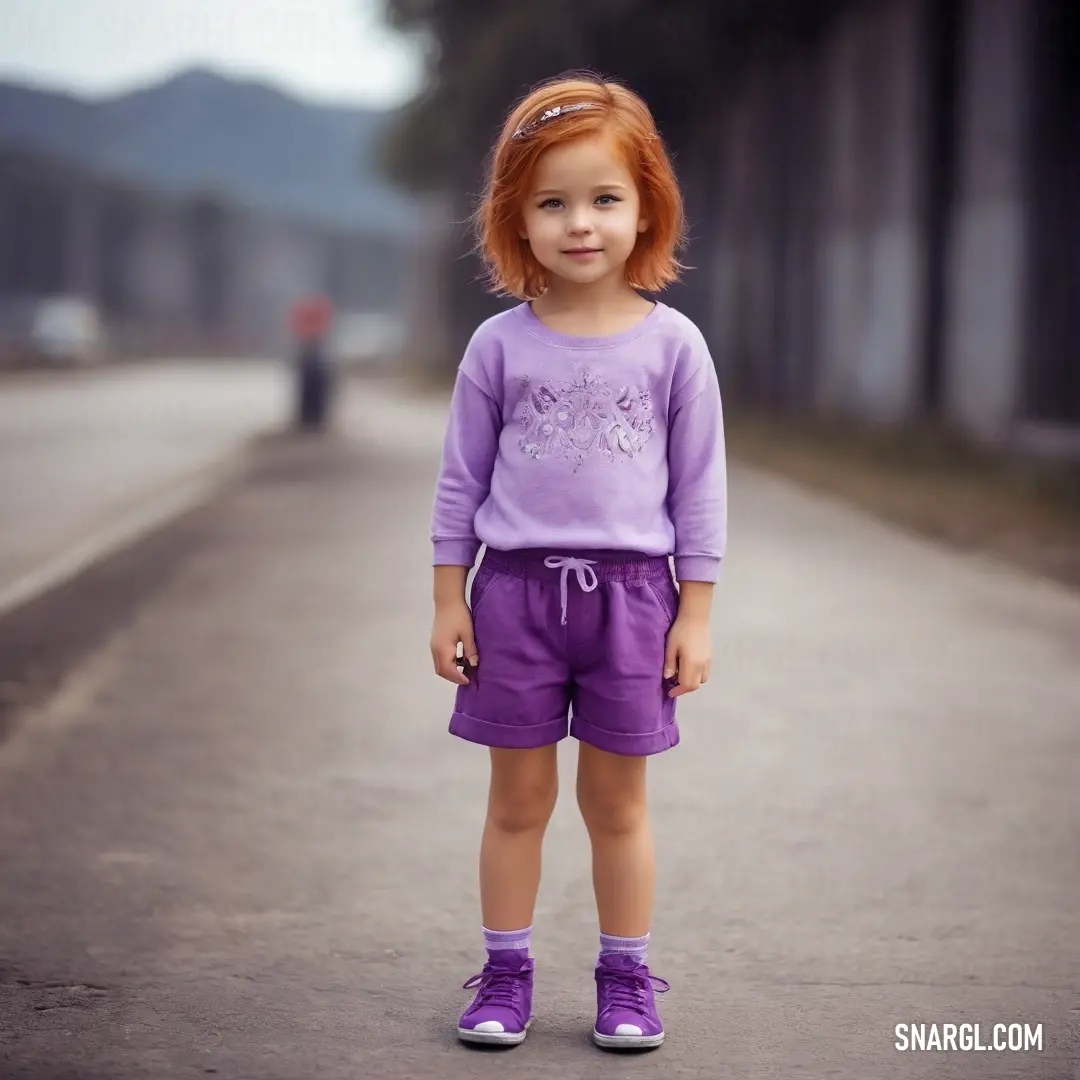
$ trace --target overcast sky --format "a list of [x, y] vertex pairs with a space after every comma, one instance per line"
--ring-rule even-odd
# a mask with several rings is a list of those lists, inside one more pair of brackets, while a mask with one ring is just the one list
[[95, 97], [143, 85], [191, 65], [209, 66], [225, 73], [261, 77], [310, 100], [378, 107], [395, 106], [414, 94], [420, 79], [419, 49], [381, 27], [381, 0], [0, 0], [0, 78], [77, 91]]

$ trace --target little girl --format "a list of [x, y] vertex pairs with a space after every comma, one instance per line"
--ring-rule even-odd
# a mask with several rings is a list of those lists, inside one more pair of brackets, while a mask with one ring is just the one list
[[[686, 316], [643, 297], [676, 280], [684, 217], [677, 181], [647, 105], [631, 91], [595, 77], [558, 78], [531, 92], [508, 117], [494, 152], [479, 220], [482, 248], [495, 290], [524, 301], [478, 326], [458, 367], [432, 518], [435, 616], [430, 646], [437, 674], [458, 685], [450, 732], [490, 749], [491, 779], [480, 853], [480, 892], [487, 963], [464, 986], [478, 991], [459, 1021], [458, 1036], [469, 1042], [518, 1044], [532, 1019], [531, 927], [540, 877], [542, 841], [557, 795], [557, 743], [569, 735], [579, 740], [577, 799], [589, 836], [600, 933], [594, 1042], [605, 1048], [657, 1047], [665, 1038], [653, 994], [669, 987], [646, 966], [654, 880], [653, 846], [646, 804], [646, 758], [679, 743], [674, 700], [707, 682], [711, 655], [709, 612], [726, 539], [726, 465], [718, 376], [701, 333]], [[482, 543], [487, 548], [465, 603], [466, 579]]]

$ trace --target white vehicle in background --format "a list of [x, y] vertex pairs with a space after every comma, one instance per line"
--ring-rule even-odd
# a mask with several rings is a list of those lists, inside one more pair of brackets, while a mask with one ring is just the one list
[[97, 309], [92, 303], [78, 297], [59, 296], [41, 299], [34, 309], [30, 333], [31, 345], [39, 360], [52, 364], [65, 365], [88, 365], [98, 363], [103, 357], [103, 330]]
[[399, 317], [383, 312], [346, 312], [335, 315], [329, 342], [330, 359], [343, 371], [370, 374], [388, 373], [399, 365], [404, 344], [404, 327]]

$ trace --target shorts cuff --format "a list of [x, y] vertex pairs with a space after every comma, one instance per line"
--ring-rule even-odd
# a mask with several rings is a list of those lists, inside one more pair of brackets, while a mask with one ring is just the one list
[[570, 735], [601, 750], [627, 756], [647, 756], [656, 754], [678, 745], [680, 737], [677, 722], [674, 721], [655, 731], [641, 734], [615, 732], [597, 727], [584, 720], [575, 717], [571, 722]]
[[567, 737], [567, 722], [565, 717], [533, 725], [521, 725], [483, 720], [456, 710], [452, 716], [449, 727], [450, 733], [467, 741], [491, 747], [524, 749], [541, 747], [555, 743]]

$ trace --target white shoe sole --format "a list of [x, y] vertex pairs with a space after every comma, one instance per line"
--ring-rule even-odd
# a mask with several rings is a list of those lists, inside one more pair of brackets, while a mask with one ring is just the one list
[[481, 1044], [510, 1046], [519, 1044], [525, 1040], [531, 1022], [531, 1018], [526, 1024], [524, 1030], [520, 1032], [482, 1032], [460, 1027], [457, 1030], [459, 1039], [466, 1042]]
[[665, 1036], [664, 1032], [654, 1035], [643, 1035], [639, 1036], [627, 1035], [604, 1035], [594, 1029], [593, 1038], [596, 1045], [606, 1049], [641, 1049], [658, 1047], [663, 1043]]

